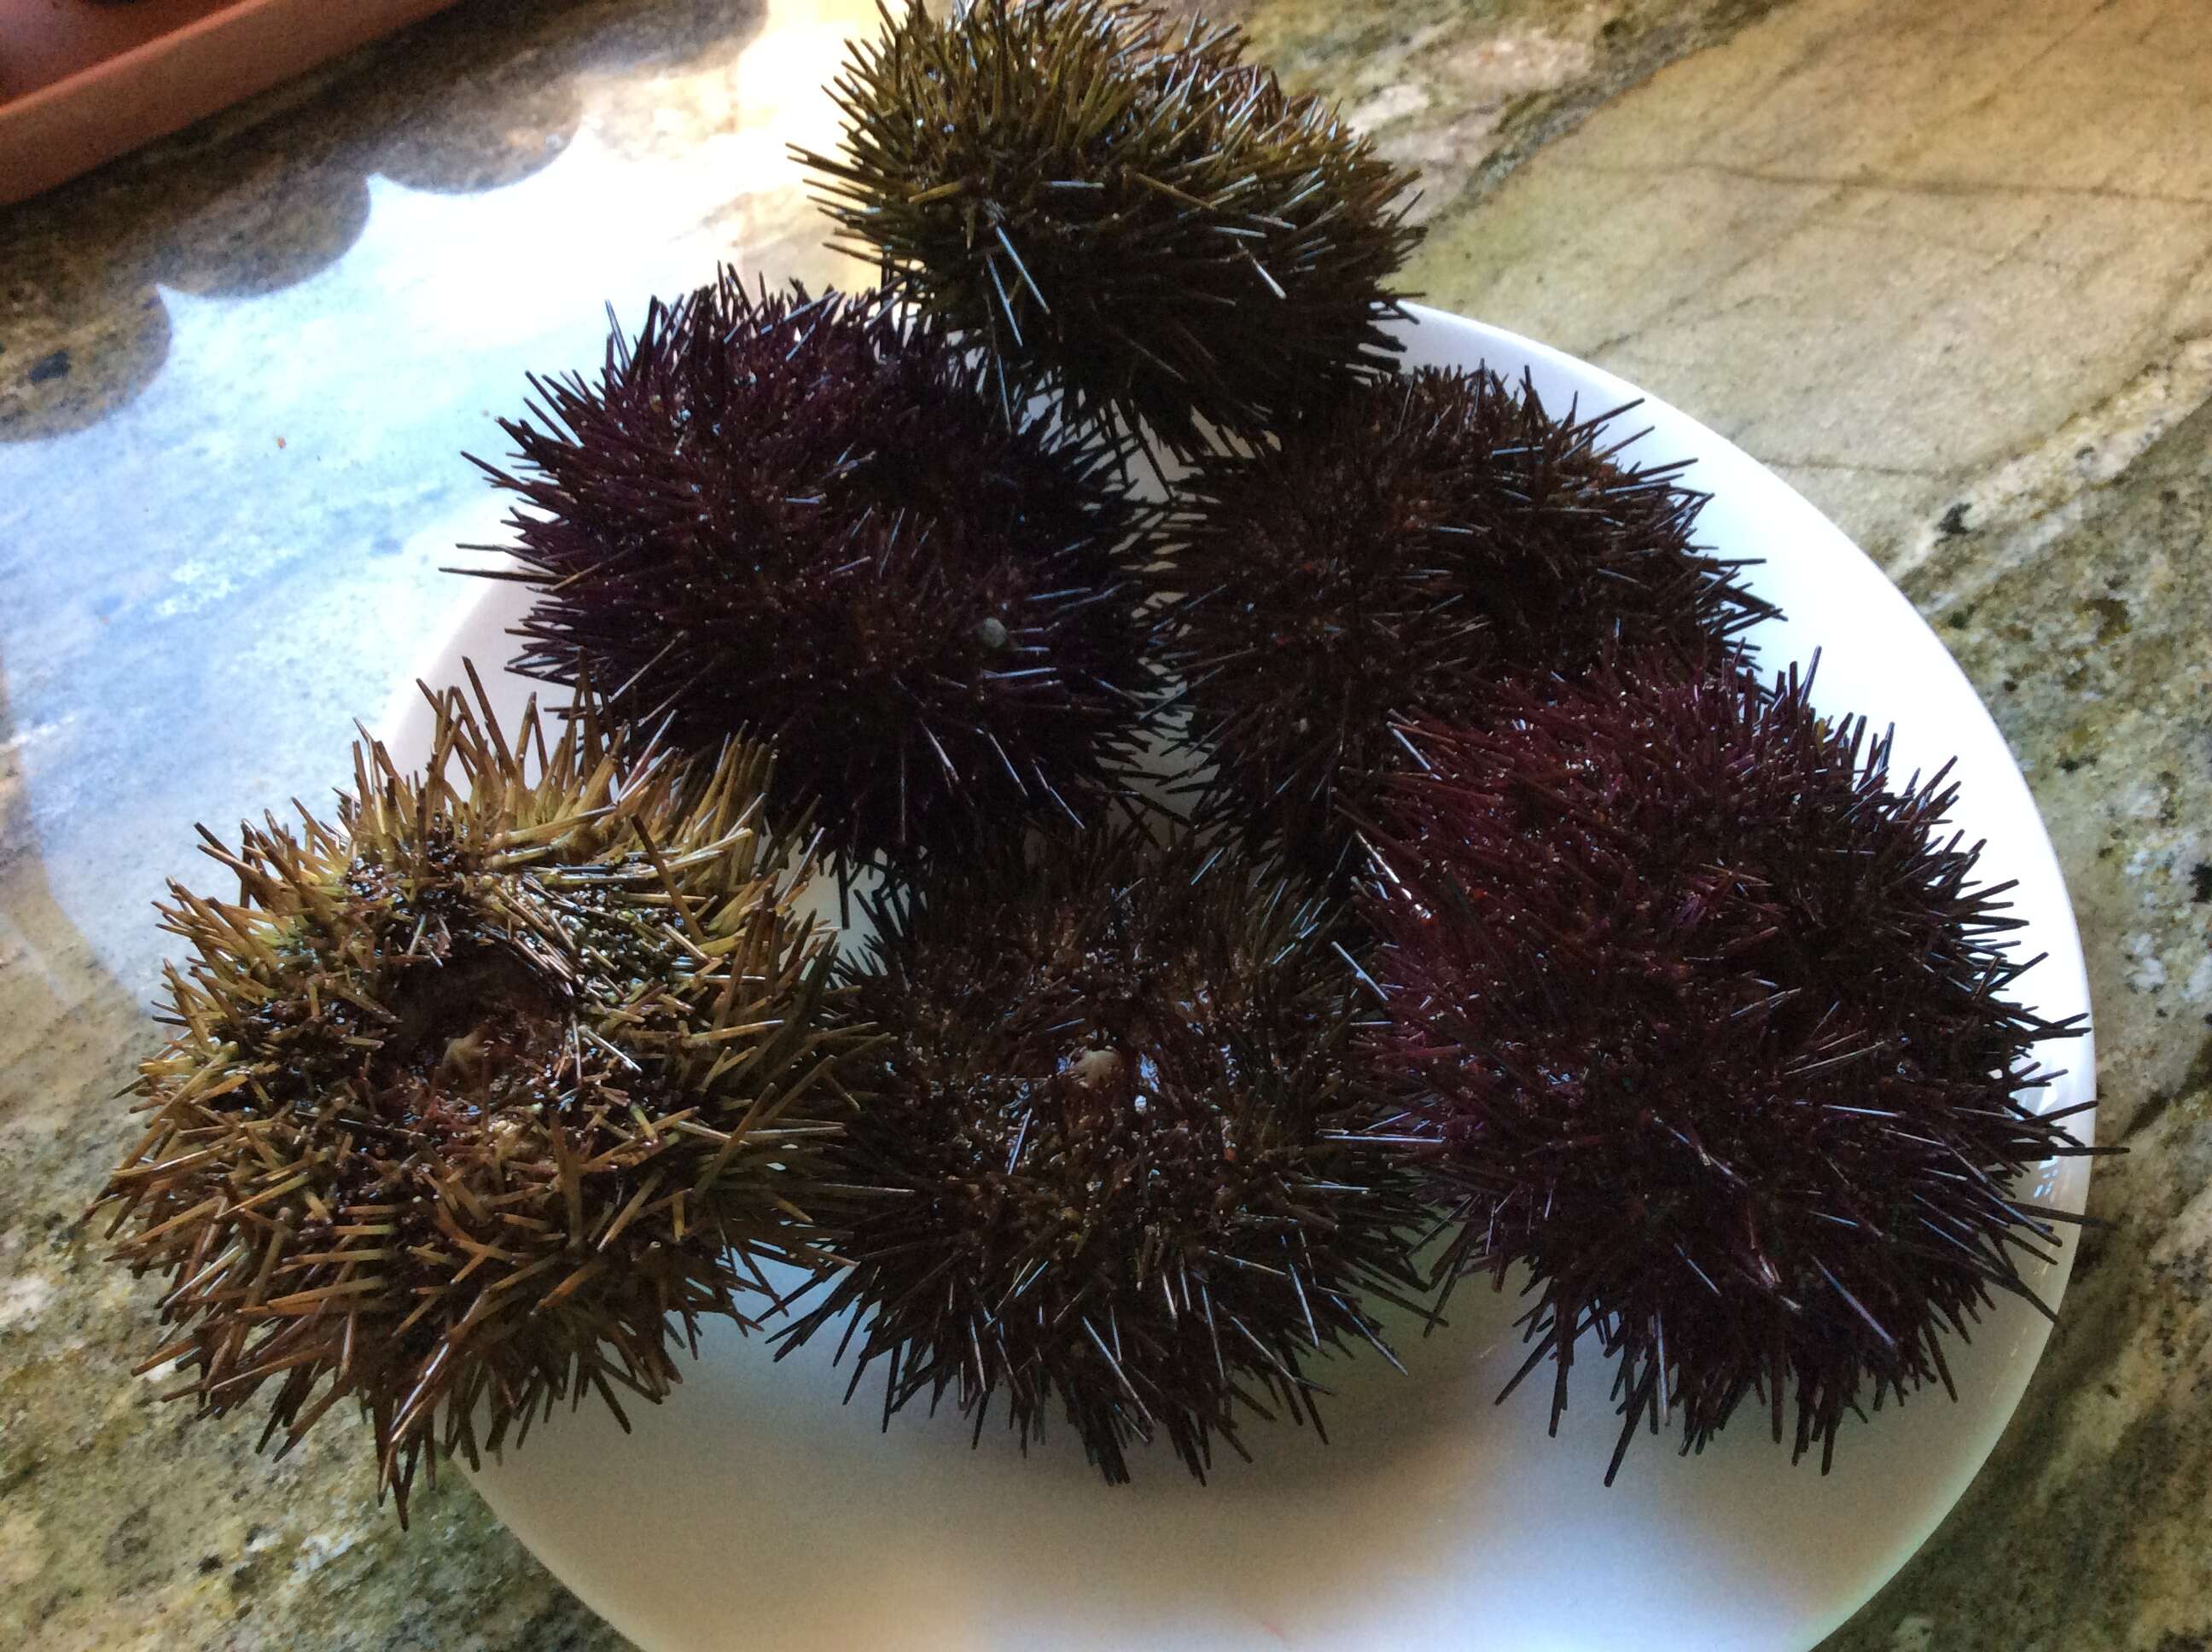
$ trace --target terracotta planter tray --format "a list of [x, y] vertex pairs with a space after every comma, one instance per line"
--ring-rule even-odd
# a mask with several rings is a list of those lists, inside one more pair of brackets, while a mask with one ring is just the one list
[[0, 204], [21, 200], [451, 3], [452, 0], [0, 0]]

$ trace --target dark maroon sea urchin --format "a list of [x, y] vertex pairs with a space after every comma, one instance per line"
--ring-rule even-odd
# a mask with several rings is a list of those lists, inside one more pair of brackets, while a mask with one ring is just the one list
[[1575, 1337], [1591, 1327], [1619, 1363], [1614, 1395], [1625, 1417], [1614, 1469], [1639, 1425], [1679, 1412], [1685, 1450], [1702, 1447], [1750, 1394], [1770, 1408], [1778, 1442], [1794, 1394], [1796, 1455], [1819, 1443], [1826, 1468], [1843, 1415], [1950, 1379], [1941, 1343], [2006, 1291], [2029, 1297], [2014, 1254], [2037, 1255], [2060, 1216], [2021, 1200], [2014, 1184], [2027, 1166], [2086, 1149], [2017, 1097], [2050, 1081], [2030, 1060], [2036, 1045], [2066, 1034], [2007, 997], [2027, 963], [2005, 947], [2004, 888], [1970, 886], [1976, 854], [1941, 829], [1956, 793], [1944, 774], [1894, 790], [1886, 739], [1869, 740], [1863, 720], [1825, 725], [1794, 675], [1769, 695], [1746, 674], [1680, 677], [1601, 672], [1582, 689], [1502, 695], [1487, 731], [1419, 724], [1408, 735], [1422, 764], [1391, 781], [1377, 835], [1370, 914], [1385, 940], [1371, 967], [1391, 1011], [1378, 1054], [1426, 1092], [1401, 1125], [1458, 1205], [1453, 1268], [1532, 1271], [1529, 1363], [1554, 1363], [1553, 1427], [1565, 1402]]
[[1123, 492], [1116, 450], [1024, 418], [1007, 424], [973, 361], [947, 343], [942, 329], [878, 297], [750, 293], [726, 270], [716, 283], [650, 311], [634, 340], [614, 334], [599, 382], [535, 380], [534, 421], [502, 422], [520, 457], [515, 474], [483, 467], [526, 505], [512, 519], [523, 578], [540, 593], [522, 631], [524, 673], [568, 684], [584, 671], [614, 688], [610, 709], [707, 750], [740, 729], [769, 740], [778, 753], [773, 801], [785, 819], [810, 810], [840, 865], [913, 861], [1044, 811], [1085, 815], [1141, 720], [1152, 683], [1133, 581], [1139, 512]]
[[981, 0], [950, 21], [933, 19], [918, 1], [887, 21], [882, 39], [858, 44], [833, 91], [846, 122], [840, 155], [800, 155], [820, 175], [845, 249], [881, 261], [928, 311], [988, 351], [1009, 406], [1048, 394], [1071, 423], [1117, 421], [1182, 452], [1203, 445], [1201, 422], [1255, 440], [1293, 410], [1388, 364], [1395, 346], [1382, 324], [1397, 309], [1388, 283], [1420, 234], [1405, 218], [1413, 175], [1390, 164], [1319, 98], [1285, 96], [1271, 71], [1244, 61], [1238, 31], [1112, 0]]
[[871, 1364], [884, 1366], [885, 1412], [951, 1391], [980, 1435], [995, 1396], [1024, 1444], [1060, 1410], [1109, 1482], [1126, 1480], [1131, 1442], [1163, 1435], [1194, 1473], [1204, 1477], [1217, 1438], [1241, 1454], [1241, 1412], [1320, 1421], [1304, 1363], [1315, 1352], [1378, 1340], [1360, 1291], [1393, 1297], [1420, 1288], [1406, 1255], [1409, 1231], [1425, 1220], [1413, 1176], [1383, 1145], [1346, 1136], [1375, 1121], [1379, 1102], [1354, 1051], [1350, 972], [1331, 946], [1336, 920], [1277, 869], [1186, 839], [1163, 851], [1133, 827], [1101, 834], [1054, 833], [1023, 857], [938, 872], [926, 898], [884, 906], [872, 955], [855, 974], [854, 1013], [885, 1031], [854, 1078], [876, 1098], [834, 1150], [827, 1175], [853, 1185], [855, 1210], [835, 1246], [853, 1264], [789, 1334], [804, 1341], [850, 1308], [863, 1310], [855, 1388]]
[[1702, 554], [1691, 540], [1702, 496], [1679, 485], [1680, 463], [1638, 470], [1607, 444], [1632, 434], [1608, 420], [1547, 412], [1532, 392], [1488, 372], [1429, 369], [1358, 388], [1255, 452], [1203, 456], [1181, 490], [1163, 587], [1179, 595], [1166, 609], [1167, 665], [1182, 682], [1188, 741], [1216, 765], [1200, 813], [1285, 842], [1309, 859], [1333, 862], [1349, 835], [1340, 807], [1365, 808], [1395, 750], [1391, 717], [1426, 714], [1457, 724], [1486, 724], [1499, 683], [1516, 673], [1576, 676], [1618, 647], [1655, 649], [1688, 659], [1716, 655], [1771, 608], [1738, 582], [1736, 565]]

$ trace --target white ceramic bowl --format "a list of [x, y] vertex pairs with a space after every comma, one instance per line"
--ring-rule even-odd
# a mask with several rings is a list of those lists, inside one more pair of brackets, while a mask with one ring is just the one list
[[[1202, 1488], [1162, 1448], [1139, 1454], [1133, 1486], [1102, 1485], [1065, 1428], [1026, 1459], [995, 1430], [974, 1451], [957, 1416], [900, 1415], [880, 1434], [872, 1382], [848, 1408], [826, 1335], [779, 1365], [761, 1341], [717, 1330], [669, 1404], [634, 1408], [630, 1438], [596, 1405], [560, 1417], [476, 1482], [483, 1496], [555, 1573], [647, 1652], [805, 1652], [880, 1648], [925, 1652], [1234, 1652], [1286, 1647], [1337, 1652], [1800, 1652], [1869, 1598], [1928, 1535], [1980, 1466], [2015, 1405], [2047, 1335], [2037, 1314], [2007, 1300], [1953, 1357], [1960, 1402], [1932, 1394], [1844, 1429], [1832, 1474], [1790, 1461], [1748, 1415], [1696, 1459], [1646, 1438], [1609, 1490], [1601, 1483], [1616, 1430], [1601, 1371], [1583, 1370], [1559, 1439], [1546, 1437], [1547, 1383], [1492, 1403], [1522, 1356], [1510, 1297], [1461, 1291], [1449, 1332], [1401, 1339], [1409, 1377], [1376, 1360], [1324, 1362], [1315, 1374], [1337, 1388], [1327, 1447], [1297, 1430], [1254, 1428], [1255, 1466], [1229, 1462]], [[1939, 641], [1873, 564], [1803, 499], [1726, 440], [1674, 409], [1647, 398], [1620, 428], [1650, 427], [1632, 458], [1696, 460], [1687, 482], [1711, 493], [1701, 535], [1720, 555], [1764, 558], [1751, 583], [1790, 616], [1756, 634], [1766, 670], [1820, 652], [1816, 701], [1894, 725], [1900, 771], [1957, 759], [1960, 829], [1986, 844], [1982, 872], [2015, 879], [2027, 951], [2049, 954], [2023, 981], [2023, 993], [2054, 1019], [2088, 1010], [2080, 944], [2054, 853], [2001, 735]], [[1405, 331], [1408, 361], [1527, 371], [1545, 404], [1597, 412], [1637, 399], [1633, 386], [1539, 344], [1462, 319], [1417, 309]], [[518, 710], [531, 685], [494, 672], [528, 593], [493, 583], [422, 666], [430, 683], [459, 682], [465, 654], [480, 662], [498, 700]], [[410, 685], [384, 724], [402, 767], [425, 756], [427, 720]], [[2055, 1109], [2093, 1095], [2093, 1048], [2086, 1037], [2061, 1049], [2070, 1071], [2042, 1099]], [[2043, 1167], [2036, 1200], [2078, 1212], [2089, 1172], [2078, 1158]], [[2063, 1291], [2066, 1260], [2029, 1278], [2047, 1302]]]

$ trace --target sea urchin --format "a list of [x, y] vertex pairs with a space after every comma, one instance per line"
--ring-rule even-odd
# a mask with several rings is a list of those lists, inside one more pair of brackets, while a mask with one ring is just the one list
[[1176, 27], [1154, 9], [1115, 0], [982, 0], [951, 21], [936, 21], [915, 0], [876, 42], [857, 44], [833, 92], [846, 120], [841, 155], [800, 155], [823, 178], [842, 248], [880, 261], [927, 311], [988, 351], [1009, 407], [1048, 394], [1070, 423], [1116, 422], [1182, 452], [1203, 446], [1201, 422], [1248, 439], [1347, 381], [1385, 367], [1395, 346], [1382, 324], [1397, 307], [1386, 285], [1419, 236], [1405, 217], [1412, 175], [1389, 163], [1318, 98], [1285, 96], [1271, 71], [1244, 61], [1237, 30], [1194, 20]]
[[670, 1319], [694, 1338], [702, 1315], [737, 1313], [736, 1293], [757, 1288], [756, 1254], [786, 1256], [808, 1164], [836, 1111], [835, 1064], [856, 1039], [823, 1019], [830, 957], [823, 935], [791, 911], [793, 865], [762, 817], [765, 753], [739, 744], [686, 773], [605, 729], [588, 699], [549, 749], [534, 708], [511, 738], [452, 689], [437, 697], [433, 755], [422, 777], [401, 776], [380, 744], [356, 746], [355, 784], [333, 829], [301, 809], [300, 825], [245, 826], [234, 850], [204, 832], [209, 853], [240, 882], [235, 902], [173, 889], [165, 923], [197, 956], [167, 977], [175, 1038], [144, 1067], [137, 1089], [152, 1121], [106, 1187], [125, 1262], [173, 1280], [161, 1312], [175, 1333], [144, 1368], [177, 1360], [204, 1414], [224, 1415], [275, 1385], [264, 1445], [282, 1429], [287, 1450], [335, 1404], [350, 1396], [373, 1420], [380, 1486], [394, 1490], [402, 1518], [417, 1463], [458, 1451], [472, 1462], [559, 1396], [661, 1399], [677, 1380]]
[[1515, 387], [1491, 372], [1429, 369], [1355, 389], [1268, 447], [1202, 457], [1180, 491], [1163, 573], [1167, 668], [1182, 680], [1189, 741], [1215, 765], [1200, 812], [1285, 843], [1307, 859], [1333, 862], [1349, 835], [1338, 811], [1365, 808], [1395, 751], [1391, 718], [1422, 714], [1474, 726], [1489, 721], [1497, 686], [1515, 674], [1578, 675], [1614, 649], [1662, 650], [1688, 659], [1717, 654], [1771, 608], [1737, 581], [1737, 566], [1700, 553], [1691, 540], [1702, 496], [1679, 485], [1680, 464], [1634, 469], [1606, 444], [1613, 416], [1549, 413], [1527, 383]]
[[2027, 965], [2005, 946], [2004, 888], [1970, 885], [1977, 853], [1941, 829], [1956, 794], [1946, 774], [1893, 788], [1887, 738], [1869, 741], [1863, 720], [1823, 723], [1794, 672], [1768, 693], [1746, 673], [1666, 677], [1647, 670], [1502, 697], [1486, 730], [1419, 724], [1408, 732], [1421, 764], [1392, 780], [1377, 834], [1371, 915], [1384, 940], [1371, 967], [1390, 1010], [1378, 1057], [1419, 1083], [1423, 1098], [1398, 1125], [1458, 1204], [1453, 1268], [1532, 1272], [1528, 1363], [1553, 1362], [1553, 1427], [1565, 1403], [1577, 1337], [1590, 1327], [1618, 1364], [1615, 1397], [1625, 1417], [1613, 1470], [1639, 1426], [1679, 1412], [1685, 1451], [1702, 1447], [1749, 1394], [1763, 1399], [1778, 1442], [1795, 1394], [1794, 1456], [1819, 1443], [1826, 1467], [1844, 1415], [1937, 1382], [1951, 1387], [1942, 1341], [2006, 1291], [2033, 1299], [2014, 1255], [2038, 1256], [2065, 1216], [2023, 1201], [2016, 1185], [2031, 1165], [2087, 1149], [2020, 1098], [2050, 1081], [2030, 1060], [2035, 1046], [2066, 1034], [2007, 996]]
[[1041, 811], [1083, 816], [1143, 719], [1152, 684], [1133, 574], [1146, 556], [1115, 449], [1026, 419], [1007, 425], [981, 382], [981, 366], [884, 298], [750, 292], [726, 270], [717, 282], [649, 312], [634, 340], [615, 333], [599, 381], [534, 380], [536, 422], [504, 422], [521, 458], [520, 476], [483, 466], [529, 507], [514, 516], [520, 578], [538, 591], [517, 670], [562, 684], [586, 672], [615, 686], [609, 709], [707, 751], [738, 730], [769, 740], [778, 753], [771, 801], [783, 817], [811, 811], [840, 867], [884, 862], [901, 868]]
[[1335, 918], [1275, 868], [1186, 839], [1161, 850], [1134, 827], [1102, 834], [1054, 834], [1022, 857], [938, 877], [926, 898], [884, 904], [872, 954], [854, 977], [854, 1013], [884, 1028], [885, 1040], [860, 1062], [873, 1102], [833, 1151], [828, 1175], [854, 1190], [835, 1244], [853, 1266], [788, 1334], [804, 1341], [849, 1309], [863, 1312], [854, 1387], [871, 1364], [885, 1366], [885, 1412], [952, 1390], [979, 1437], [994, 1395], [1025, 1446], [1060, 1408], [1109, 1482], [1126, 1480], [1132, 1441], [1163, 1436], [1202, 1479], [1217, 1437], [1241, 1454], [1240, 1411], [1320, 1421], [1303, 1361], [1320, 1351], [1380, 1341], [1360, 1291], [1398, 1299], [1418, 1290], [1406, 1234], [1423, 1219], [1413, 1175], [1377, 1144], [1350, 1136], [1376, 1118], [1377, 1101], [1354, 1054], [1349, 971], [1332, 948]]

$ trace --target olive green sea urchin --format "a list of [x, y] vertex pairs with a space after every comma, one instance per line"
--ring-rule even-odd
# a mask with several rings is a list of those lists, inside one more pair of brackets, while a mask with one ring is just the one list
[[1245, 61], [1237, 30], [1109, 0], [981, 0], [959, 18], [940, 22], [912, 3], [877, 41], [857, 44], [833, 92], [846, 121], [839, 155], [799, 155], [824, 179], [824, 204], [842, 229], [836, 246], [881, 262], [926, 309], [988, 352], [1009, 406], [1044, 393], [1076, 424], [1115, 419], [1180, 452], [1202, 446], [1201, 422], [1253, 440], [1296, 409], [1387, 364], [1395, 345], [1381, 325], [1397, 307], [1388, 284], [1419, 236], [1405, 217], [1412, 180], [1317, 98], [1285, 96], [1270, 70]]
[[753, 1254], [781, 1256], [836, 1092], [835, 1059], [855, 1037], [821, 1024], [830, 958], [823, 935], [791, 908], [798, 865], [762, 819], [766, 754], [741, 744], [687, 771], [605, 726], [589, 700], [549, 747], [534, 707], [510, 738], [457, 689], [436, 695], [434, 752], [422, 776], [400, 775], [380, 744], [360, 745], [337, 823], [245, 825], [234, 850], [206, 834], [208, 852], [240, 880], [234, 902], [173, 888], [165, 924], [196, 956], [167, 975], [175, 1036], [137, 1085], [151, 1123], [106, 1185], [123, 1261], [173, 1280], [161, 1312], [174, 1335], [145, 1365], [176, 1360], [204, 1414], [226, 1414], [274, 1385], [264, 1445], [281, 1430], [287, 1450], [332, 1406], [350, 1396], [374, 1423], [380, 1487], [394, 1491], [403, 1521], [416, 1467], [457, 1451], [472, 1463], [559, 1398], [596, 1391], [621, 1416], [617, 1388], [656, 1401], [679, 1379], [670, 1343], [757, 1285]]
[[1320, 1422], [1304, 1361], [1323, 1351], [1381, 1342], [1360, 1292], [1401, 1299], [1419, 1291], [1406, 1236], [1424, 1220], [1412, 1175], [1383, 1145], [1349, 1137], [1378, 1115], [1367, 1066], [1354, 1057], [1351, 972], [1332, 946], [1337, 918], [1278, 868], [1186, 838], [1162, 850], [1133, 827], [1051, 835], [1021, 856], [939, 875], [923, 897], [882, 904], [873, 954], [854, 972], [854, 1012], [883, 1027], [884, 1040], [860, 1061], [872, 1102], [830, 1149], [826, 1171], [855, 1201], [835, 1242], [852, 1266], [787, 1335], [796, 1343], [859, 1309], [855, 1384], [880, 1361], [886, 1411], [951, 1391], [979, 1436], [994, 1398], [1024, 1445], [1061, 1411], [1109, 1482], [1126, 1480], [1134, 1441], [1162, 1437], [1202, 1478], [1218, 1438], [1242, 1455], [1242, 1413]]

